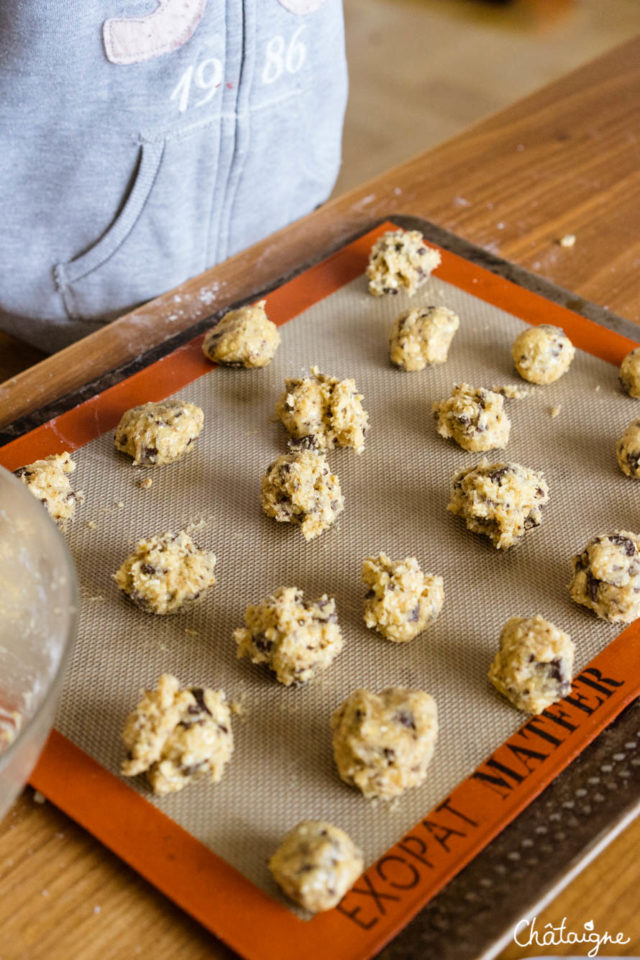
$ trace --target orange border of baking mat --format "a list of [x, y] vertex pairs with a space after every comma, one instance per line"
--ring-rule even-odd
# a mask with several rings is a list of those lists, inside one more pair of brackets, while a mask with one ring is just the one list
[[[444, 800], [363, 874], [337, 907], [306, 922], [261, 891], [234, 868], [54, 729], [30, 779], [34, 786], [222, 940], [251, 960], [326, 960], [327, 950], [337, 960], [364, 960], [378, 951], [458, 872], [534, 798], [640, 692], [640, 670], [635, 646], [640, 640], [640, 621], [636, 621], [607, 646], [574, 680], [571, 694], [522, 726]], [[115, 426], [124, 410], [137, 403], [164, 398], [212, 369], [201, 353], [201, 336], [150, 366], [0, 449], [0, 463], [11, 470], [50, 453], [76, 448]], [[562, 327], [579, 348], [618, 365], [635, 343], [442, 248], [442, 262], [435, 275], [533, 324], [552, 323]], [[364, 272], [372, 242], [394, 224], [385, 223], [267, 296], [269, 316], [281, 325]]]

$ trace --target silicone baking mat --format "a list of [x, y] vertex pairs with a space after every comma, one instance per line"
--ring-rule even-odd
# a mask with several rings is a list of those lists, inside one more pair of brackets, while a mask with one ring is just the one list
[[[637, 623], [622, 632], [571, 603], [566, 589], [572, 556], [596, 532], [638, 528], [638, 509], [615, 462], [614, 441], [635, 411], [617, 386], [617, 362], [635, 344], [443, 250], [443, 265], [414, 298], [371, 298], [363, 274], [369, 249], [385, 225], [267, 296], [267, 312], [284, 327], [277, 357], [265, 371], [212, 370], [196, 341], [3, 449], [1, 461], [12, 469], [47, 453], [77, 447], [74, 483], [86, 496], [66, 534], [82, 583], [81, 629], [51, 740], [32, 780], [47, 794], [228, 943], [249, 957], [321, 956], [364, 957], [374, 952], [574, 757], [637, 693]], [[500, 554], [445, 510], [453, 472], [480, 459], [436, 437], [430, 407], [462, 379], [477, 385], [514, 383], [509, 346], [526, 323], [552, 322], [564, 327], [579, 349], [569, 374], [507, 407], [513, 423], [508, 449], [495, 455], [544, 470], [551, 492], [543, 524], [515, 550]], [[336, 450], [328, 456], [342, 483], [346, 507], [336, 526], [307, 544], [297, 529], [265, 519], [259, 508], [260, 477], [273, 458], [286, 450], [286, 435], [271, 415], [286, 376], [299, 375], [313, 363], [335, 376], [354, 376], [372, 423], [364, 454]], [[119, 780], [120, 731], [142, 688], [152, 686], [162, 671], [174, 672], [184, 683], [222, 687], [245, 711], [234, 722], [235, 752], [220, 785], [200, 783], [164, 799], [153, 798], [142, 781]], [[358, 685], [378, 690], [392, 684], [427, 689], [438, 702], [441, 732], [427, 782], [391, 805], [367, 802], [339, 781], [332, 764], [329, 719], [334, 708]], [[247, 661], [237, 661], [231, 634], [247, 606], [279, 586], [296, 584], [309, 597], [335, 595], [346, 647], [329, 670], [304, 688], [287, 690]], [[537, 612], [569, 631], [576, 642], [576, 679], [571, 696], [527, 724], [485, 681], [501, 627], [510, 615]], [[303, 818], [326, 818], [346, 830], [364, 850], [368, 869], [337, 909], [309, 920], [293, 912], [272, 882], [265, 863], [287, 829]], [[186, 530], [218, 555], [217, 584], [202, 603], [173, 618], [147, 616], [120, 597], [110, 577], [139, 538], [166, 530]], [[410, 644], [392, 645], [363, 627], [360, 570], [363, 558], [382, 549], [397, 558], [416, 554], [424, 569], [444, 576], [446, 601], [440, 620]], [[113, 449], [113, 427], [128, 406], [174, 394], [201, 405], [206, 425], [193, 453], [179, 464], [148, 471], [135, 468]], [[389, 325], [408, 304], [445, 303], [462, 320], [446, 365], [407, 375], [389, 367], [387, 348]], [[139, 488], [141, 476], [152, 477], [151, 489]]]

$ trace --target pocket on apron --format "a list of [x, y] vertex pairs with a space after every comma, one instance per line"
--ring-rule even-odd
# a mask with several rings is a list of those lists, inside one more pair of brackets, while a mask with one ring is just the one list
[[141, 138], [137, 166], [130, 189], [110, 227], [92, 246], [71, 260], [54, 266], [54, 278], [68, 317], [75, 320], [109, 321], [148, 300], [172, 288], [205, 268], [209, 223], [209, 205], [217, 174], [220, 139], [220, 121], [217, 117], [155, 138]]

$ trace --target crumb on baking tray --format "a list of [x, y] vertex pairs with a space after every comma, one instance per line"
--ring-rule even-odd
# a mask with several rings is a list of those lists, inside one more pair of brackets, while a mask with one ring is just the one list
[[566, 234], [561, 237], [557, 241], [560, 246], [564, 248], [570, 248], [574, 246], [576, 242], [576, 236], [573, 234]]
[[515, 384], [505, 384], [503, 385], [495, 385], [491, 387], [492, 391], [499, 394], [508, 399], [520, 400], [526, 397], [532, 392], [532, 388]]

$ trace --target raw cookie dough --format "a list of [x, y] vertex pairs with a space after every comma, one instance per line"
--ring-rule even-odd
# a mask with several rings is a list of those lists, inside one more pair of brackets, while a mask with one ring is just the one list
[[512, 355], [517, 372], [527, 381], [536, 384], [549, 384], [556, 381], [568, 370], [575, 353], [575, 348], [562, 329], [546, 324], [528, 328], [517, 337], [512, 348]]
[[506, 446], [509, 438], [511, 423], [504, 409], [504, 400], [502, 396], [484, 388], [474, 388], [465, 383], [455, 384], [450, 397], [433, 403], [433, 411], [436, 422], [436, 432], [445, 439], [452, 438], [465, 450], [473, 452], [485, 451]]
[[447, 509], [456, 515], [463, 517], [469, 530], [489, 537], [496, 549], [508, 549], [524, 537], [525, 533], [541, 524], [543, 507], [548, 501], [548, 487], [542, 472], [531, 470], [517, 463], [497, 463], [489, 464], [484, 460], [476, 467], [463, 469], [454, 475], [451, 491], [451, 498]]
[[575, 648], [570, 636], [538, 614], [532, 617], [512, 617], [502, 629], [499, 641], [500, 646], [488, 674], [490, 682], [517, 708], [527, 713], [538, 714], [570, 692]]
[[406, 311], [397, 318], [392, 329], [389, 346], [391, 363], [405, 371], [420, 371], [430, 364], [441, 364], [446, 361], [452, 340], [459, 326], [459, 318], [453, 311], [443, 306], [427, 306]]
[[34, 496], [42, 502], [52, 519], [60, 526], [73, 518], [76, 502], [84, 499], [82, 492], [73, 492], [68, 475], [76, 470], [76, 465], [67, 451], [60, 454], [51, 455], [18, 469], [15, 474], [29, 489]]
[[277, 326], [269, 320], [264, 308], [266, 299], [255, 304], [230, 311], [206, 334], [202, 346], [203, 354], [212, 361], [226, 366], [252, 368], [262, 368], [270, 363], [281, 341]]
[[528, 396], [531, 392], [532, 388], [514, 384], [506, 384], [502, 385], [495, 385], [491, 387], [492, 391], [501, 395], [507, 399], [514, 400], [521, 400]]
[[623, 360], [620, 369], [619, 376], [620, 382], [624, 390], [633, 398], [640, 398], [640, 346], [628, 353]]
[[308, 911], [315, 913], [331, 909], [336, 906], [364, 869], [363, 854], [344, 831], [325, 821], [304, 821], [290, 831], [269, 861], [269, 868], [279, 886], [292, 900]]
[[338, 447], [352, 447], [358, 454], [364, 450], [365, 433], [368, 427], [368, 415], [362, 406], [363, 397], [357, 390], [353, 379], [342, 380], [320, 373], [317, 367], [312, 366], [310, 378], [286, 378], [285, 390], [276, 404], [276, 414], [293, 439], [290, 445], [325, 451]]
[[370, 557], [364, 561], [362, 569], [362, 581], [369, 588], [365, 596], [364, 622], [368, 628], [374, 628], [389, 640], [397, 642], [409, 642], [436, 619], [442, 608], [444, 600], [443, 580], [441, 576], [423, 573], [415, 556], [394, 563], [384, 552], [375, 557]]
[[365, 797], [392, 798], [423, 782], [432, 756], [438, 731], [436, 701], [426, 692], [392, 687], [377, 694], [365, 689], [357, 689], [334, 713], [332, 719], [334, 757], [341, 780], [361, 790]]
[[186, 532], [175, 534], [168, 532], [138, 542], [133, 554], [126, 558], [114, 577], [118, 586], [132, 601], [146, 612], [163, 615], [175, 612], [184, 605], [199, 598], [201, 594], [215, 583], [214, 569], [217, 560], [213, 553], [199, 549]]
[[338, 477], [331, 472], [325, 456], [317, 452], [302, 450], [295, 453], [278, 457], [268, 468], [262, 479], [262, 508], [264, 513], [280, 522], [299, 524], [306, 540], [312, 539], [333, 524], [345, 505]]
[[22, 716], [18, 711], [5, 708], [0, 706], [0, 756], [10, 745], [14, 741], [22, 726]]
[[640, 479], [640, 419], [631, 422], [618, 441], [616, 448], [617, 462], [622, 472], [628, 476], [633, 478]]
[[282, 587], [258, 604], [249, 606], [245, 613], [245, 627], [234, 630], [234, 639], [238, 646], [237, 653], [238, 658], [249, 657], [254, 664], [266, 664], [276, 675], [279, 682], [287, 686], [306, 682], [318, 672], [327, 668], [342, 648], [343, 641], [335, 609], [335, 601], [324, 595], [316, 601], [305, 601], [301, 590], [295, 587]]
[[116, 449], [132, 457], [134, 464], [143, 466], [166, 465], [180, 460], [191, 447], [201, 431], [204, 417], [203, 411], [196, 405], [178, 400], [168, 400], [159, 402], [153, 402], [132, 408], [124, 413], [116, 429], [115, 440]]
[[387, 232], [377, 240], [371, 251], [366, 272], [369, 282], [369, 293], [375, 296], [386, 294], [397, 294], [402, 288], [411, 296], [427, 281], [431, 273], [441, 262], [440, 252], [427, 246], [419, 231], [396, 230]]
[[213, 782], [218, 782], [233, 751], [233, 738], [231, 728], [231, 711], [224, 692], [197, 687], [180, 690], [179, 681], [168, 673], [160, 677], [157, 690], [144, 691], [143, 699], [127, 719], [123, 734], [127, 756], [122, 765], [122, 775], [135, 776], [144, 772], [154, 793], [162, 795], [180, 790], [192, 780], [207, 776]]
[[630, 623], [640, 616], [640, 535], [626, 531], [618, 531], [610, 535], [600, 535], [589, 541], [582, 552], [572, 558], [573, 575], [569, 588], [572, 599], [594, 611], [597, 616], [610, 622]]

